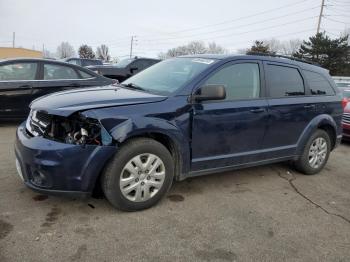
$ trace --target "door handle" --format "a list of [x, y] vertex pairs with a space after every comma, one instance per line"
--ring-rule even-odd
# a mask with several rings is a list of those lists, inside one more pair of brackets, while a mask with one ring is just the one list
[[255, 113], [261, 113], [265, 111], [265, 109], [263, 108], [254, 108], [256, 109], [251, 109], [250, 112]]
[[312, 109], [316, 107], [315, 104], [310, 104], [312, 105], [305, 105], [304, 108], [307, 109]]

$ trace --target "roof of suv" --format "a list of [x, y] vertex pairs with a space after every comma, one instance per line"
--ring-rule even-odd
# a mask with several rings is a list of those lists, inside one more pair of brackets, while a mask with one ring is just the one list
[[274, 55], [268, 56], [270, 55], [246, 55], [214, 54], [200, 54], [196, 55], [190, 55], [180, 56], [182, 57], [186, 57], [201, 58], [206, 59], [227, 60], [241, 60], [239, 59], [245, 60], [249, 59], [254, 60], [262, 60], [275, 62], [287, 64], [296, 65], [304, 69], [309, 69], [313, 71], [318, 71], [322, 73], [328, 72], [328, 70], [321, 67], [317, 65], [308, 63], [307, 61], [303, 62], [303, 61], [294, 60], [293, 58], [273, 56]]

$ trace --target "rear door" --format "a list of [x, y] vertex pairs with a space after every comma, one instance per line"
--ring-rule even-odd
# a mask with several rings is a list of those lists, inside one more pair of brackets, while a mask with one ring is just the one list
[[207, 101], [194, 104], [192, 135], [192, 171], [196, 171], [242, 164], [252, 162], [259, 161], [263, 152], [259, 152], [267, 124], [267, 102], [264, 96], [264, 84], [262, 70], [262, 64], [258, 61], [236, 61], [224, 65], [206, 79], [199, 86], [210, 85], [224, 85], [226, 89], [226, 99], [221, 101]]
[[315, 115], [316, 105], [310, 94], [309, 90], [306, 87], [305, 82], [300, 69], [296, 66], [272, 62], [264, 62], [264, 67], [269, 108], [269, 113], [268, 128], [262, 146], [267, 150], [265, 156], [266, 159], [276, 158], [290, 156], [294, 154], [299, 138], [306, 127]]
[[29, 105], [32, 100], [32, 89], [37, 83], [39, 73], [39, 69], [38, 62], [24, 61], [20, 61], [16, 62], [14, 61], [12, 62], [7, 62], [0, 65], [0, 118], [22, 118], [26, 116], [29, 112]]
[[44, 95], [59, 91], [67, 90], [76, 88], [94, 86], [99, 84], [99, 79], [94, 75], [87, 72], [83, 70], [77, 69], [76, 67], [62, 64], [47, 62], [43, 62], [41, 65], [41, 77], [40, 84], [33, 88], [33, 98], [37, 98]]

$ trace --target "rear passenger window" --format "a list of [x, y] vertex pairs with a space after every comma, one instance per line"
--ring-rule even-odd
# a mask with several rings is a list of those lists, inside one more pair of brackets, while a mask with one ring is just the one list
[[226, 67], [222, 69], [215, 73], [207, 80], [205, 84], [208, 85], [214, 84], [217, 85], [224, 85], [226, 89], [226, 100], [249, 99], [258, 98], [260, 94], [260, 81], [259, 68], [258, 64], [252, 63], [244, 63], [240, 64], [234, 64]]
[[303, 70], [303, 72], [310, 87], [311, 94], [314, 95], [334, 95], [335, 93], [333, 89], [328, 81], [325, 77], [320, 74], [314, 72]]
[[268, 64], [266, 68], [267, 80], [270, 97], [278, 98], [279, 97], [292, 96], [305, 95], [305, 92], [303, 80], [298, 70], [294, 68], [276, 65]]
[[53, 80], [72, 79], [79, 79], [78, 75], [77, 74], [73, 68], [66, 66], [51, 64], [44, 64], [44, 79], [47, 80]]

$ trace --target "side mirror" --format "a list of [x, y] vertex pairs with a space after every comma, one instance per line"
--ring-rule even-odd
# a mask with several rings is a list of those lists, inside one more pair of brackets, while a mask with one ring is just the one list
[[192, 100], [199, 102], [201, 101], [212, 100], [222, 100], [226, 98], [226, 93], [225, 86], [223, 85], [207, 85], [202, 87], [192, 96]]

